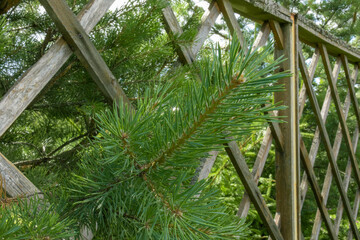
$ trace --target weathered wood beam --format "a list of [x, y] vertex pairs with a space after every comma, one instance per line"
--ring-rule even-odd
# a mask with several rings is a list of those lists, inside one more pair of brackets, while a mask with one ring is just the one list
[[[323, 120], [321, 116], [320, 109], [317, 100], [316, 96], [312, 87], [312, 84], [309, 78], [308, 73], [305, 66], [301, 63], [305, 61], [299, 61], [300, 69], [302, 72], [303, 76], [305, 76], [304, 81], [307, 90], [307, 94], [309, 98], [317, 123], [320, 129], [321, 136], [324, 143], [325, 149], [332, 169], [336, 184], [340, 194], [346, 210], [349, 220], [351, 228], [357, 239], [360, 239], [360, 236], [356, 226], [356, 224], [353, 218], [353, 213], [348, 199], [344, 188], [342, 182], [340, 172], [336, 163], [336, 159], [332, 150], [329, 137]], [[300, 57], [303, 58], [302, 54], [299, 54]]]
[[[299, 36], [300, 40], [316, 48], [318, 43], [322, 43], [326, 45], [330, 55], [337, 56], [341, 54], [346, 55], [351, 63], [360, 63], [360, 50], [353, 47], [341, 40], [331, 34], [311, 21], [298, 14]], [[278, 4], [272, 0], [230, 0], [231, 5], [236, 13], [260, 23], [271, 20], [277, 21], [280, 23], [291, 23], [291, 12]]]
[[[173, 37], [176, 36], [180, 36], [183, 32], [178, 21], [177, 20], [175, 15], [171, 7], [172, 6], [168, 6], [164, 8], [163, 7], [162, 12], [166, 30], [169, 36]], [[195, 59], [194, 55], [192, 51], [188, 46], [179, 45], [174, 47], [176, 49], [180, 59], [183, 64], [187, 64], [191, 65]]]
[[284, 239], [275, 223], [270, 211], [267, 206], [254, 180], [252, 175], [249, 170], [244, 158], [241, 158], [241, 153], [239, 148], [236, 142], [233, 141], [225, 145], [225, 149], [230, 158], [230, 159], [244, 186], [251, 200], [259, 214], [260, 217], [267, 229], [269, 233], [272, 238], [277, 240]]
[[301, 154], [301, 158], [303, 166], [305, 169], [307, 176], [309, 182], [313, 191], [316, 202], [323, 218], [324, 218], [326, 227], [328, 231], [330, 238], [334, 240], [337, 240], [337, 236], [336, 236], [334, 227], [324, 202], [323, 201], [319, 186], [317, 182], [313, 167], [310, 161], [309, 156], [304, 143], [302, 139], [300, 141]]
[[238, 22], [234, 14], [234, 12], [230, 3], [229, 0], [217, 0], [218, 5], [222, 13], [226, 23], [231, 33], [231, 34], [236, 35], [237, 39], [238, 39], [241, 46], [241, 48], [246, 49], [247, 47], [243, 34], [241, 30]]
[[[0, 102], [0, 138], [5, 132], [35, 98], [67, 60], [72, 55], [72, 51], [64, 39], [60, 38], [49, 49], [28, 71], [26, 71], [10, 90], [3, 96]], [[91, 30], [103, 16], [115, 0], [109, 0], [105, 1], [99, 0], [94, 0], [87, 4], [84, 8], [78, 15], [79, 20], [88, 34]]]
[[253, 51], [262, 46], [266, 43], [269, 37], [271, 30], [270, 26], [268, 22], [264, 22], [259, 33], [258, 33], [253, 45], [251, 51]]
[[209, 153], [209, 157], [205, 159], [204, 164], [200, 167], [200, 171], [198, 176], [198, 180], [206, 179], [210, 173], [214, 163], [217, 157], [219, 152], [217, 151], [212, 151], [210, 152]]
[[286, 145], [284, 141], [285, 141], [281, 128], [278, 122], [269, 122], [269, 126], [271, 130], [273, 139], [275, 142], [276, 149], [278, 149], [278, 151], [283, 152], [285, 151], [285, 145]]
[[2, 178], [3, 186], [1, 186], [10, 197], [26, 197], [38, 195], [38, 196], [42, 197], [42, 194], [38, 188], [27, 178], [7, 159], [0, 152], [0, 177]]
[[200, 49], [204, 43], [211, 29], [214, 25], [216, 20], [220, 14], [221, 13], [217, 3], [216, 0], [213, 0], [210, 5], [208, 9], [201, 18], [202, 22], [199, 29], [191, 48], [192, 49], [192, 53], [196, 56]]
[[274, 20], [270, 20], [269, 23], [274, 36], [275, 41], [278, 49], [284, 50], [284, 39], [281, 27], [279, 23], [280, 22], [278, 22]]
[[[258, 185], [259, 180], [262, 174], [267, 158], [269, 152], [271, 147], [272, 140], [272, 136], [270, 128], [267, 128], [260, 148], [252, 170], [253, 179], [254, 179], [256, 185]], [[250, 208], [250, 198], [246, 191], [242, 198], [237, 214], [239, 217], [243, 218], [247, 216]]]
[[301, 238], [300, 224], [299, 197], [299, 187], [298, 189], [300, 162], [299, 130], [298, 107], [298, 94], [297, 53], [298, 55], [297, 46], [298, 43], [296, 18], [294, 17], [292, 24], [284, 24], [281, 26], [284, 42], [284, 46], [283, 50], [275, 46], [275, 59], [284, 56], [285, 61], [280, 64], [279, 71], [287, 71], [291, 72], [291, 76], [280, 80], [279, 84], [283, 84], [285, 91], [273, 93], [275, 102], [280, 102], [287, 107], [287, 109], [279, 111], [278, 115], [283, 117], [284, 123], [279, 124], [281, 131], [283, 135], [284, 151], [276, 151], [276, 182], [276, 186], [277, 212], [279, 212], [281, 219], [281, 233], [285, 239], [293, 240]]
[[39, 0], [44, 7], [49, 15], [53, 20], [67, 42], [73, 50], [82, 64], [99, 87], [106, 96], [116, 102], [122, 103], [132, 108], [129, 100], [120, 86], [116, 78], [115, 78], [103, 59], [90, 39], [87, 33], [67, 4], [64, 0]]

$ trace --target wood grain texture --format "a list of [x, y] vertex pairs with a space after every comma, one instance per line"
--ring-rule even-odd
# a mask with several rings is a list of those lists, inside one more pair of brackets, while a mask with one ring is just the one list
[[[170, 37], [180, 36], [183, 32], [178, 21], [177, 20], [175, 15], [171, 7], [169, 6], [168, 6], [162, 9], [164, 24], [165, 22], [165, 28], [167, 32]], [[182, 63], [191, 65], [195, 59], [194, 55], [190, 47], [182, 45], [175, 45], [175, 48], [177, 52]]]
[[[342, 182], [340, 172], [336, 163], [336, 159], [332, 150], [329, 137], [323, 120], [321, 116], [320, 109], [317, 100], [316, 96], [312, 87], [312, 84], [309, 78], [306, 68], [302, 63], [306, 61], [299, 61], [300, 69], [304, 77], [304, 82], [306, 86], [308, 96], [318, 125], [320, 129], [321, 137], [323, 141], [327, 156], [331, 165], [332, 170], [335, 181], [345, 207], [346, 212], [348, 216], [351, 228], [357, 239], [359, 239], [360, 236], [356, 226], [356, 224], [353, 218], [353, 213]], [[298, 55], [303, 59], [302, 53]]]
[[[324, 43], [329, 50], [330, 54], [335, 57], [345, 53], [351, 63], [360, 63], [360, 50], [339, 39], [319, 26], [297, 13], [298, 18], [299, 36], [301, 41], [311, 46], [316, 48], [318, 43]], [[230, 0], [232, 6], [235, 12], [256, 22], [260, 22], [269, 21], [270, 18], [281, 23], [291, 23], [291, 12], [274, 1], [272, 0]]]
[[69, 7], [65, 1], [66, 0], [39, 0], [55, 23], [67, 42], [73, 50], [82, 64], [89, 73], [92, 78], [107, 97], [112, 100], [119, 103], [124, 104], [132, 108], [129, 100], [120, 86], [117, 80], [112, 73], [88, 36], [87, 33]]
[[280, 22], [278, 22], [274, 20], [269, 20], [270, 27], [273, 33], [275, 41], [276, 44], [278, 49], [284, 49], [284, 39], [281, 27], [279, 23]]
[[203, 179], [207, 178], [210, 173], [214, 163], [217, 157], [219, 152], [217, 151], [212, 151], [210, 152], [209, 153], [209, 157], [207, 158], [206, 159], [199, 173], [198, 179], [199, 181]]
[[[64, 39], [60, 37], [52, 46], [41, 58], [41, 59], [25, 72], [16, 83], [2, 98], [0, 102], [0, 138], [5, 132], [35, 98], [51, 79], [73, 53], [72, 51]], [[103, 16], [114, 1], [115, 0], [109, 0], [105, 1], [99, 0], [93, 0], [78, 14], [78, 19], [88, 34], [91, 30]]]
[[221, 13], [217, 3], [215, 0], [213, 0], [210, 5], [207, 11], [203, 15], [201, 20], [202, 22], [200, 26], [197, 34], [191, 48], [195, 58], [205, 41], [211, 29], [214, 25], [216, 20], [220, 14]]
[[246, 49], [247, 47], [243, 34], [241, 30], [238, 22], [235, 16], [234, 12], [230, 3], [229, 0], [218, 0], [217, 2], [220, 9], [222, 13], [226, 23], [232, 35], [236, 35], [237, 39], [238, 39], [241, 46], [241, 48]]
[[[257, 185], [262, 174], [267, 158], [269, 152], [271, 147], [272, 141], [272, 136], [270, 128], [267, 128], [267, 129], [263, 138], [263, 140], [253, 167], [252, 172], [253, 178], [256, 184]], [[237, 214], [239, 217], [243, 218], [247, 216], [250, 208], [250, 198], [246, 191], [242, 198]]]
[[232, 141], [225, 145], [225, 149], [232, 163], [244, 186], [248, 194], [258, 213], [269, 233], [272, 238], [277, 240], [284, 239], [281, 234], [262, 196], [253, 178], [253, 176], [250, 172], [244, 158], [241, 157], [241, 153], [239, 148], [236, 142]]
[[[296, 23], [292, 24], [285, 24], [281, 26], [284, 40], [284, 46], [283, 50], [275, 46], [274, 58], [284, 57], [285, 60], [279, 65], [278, 71], [288, 71], [293, 75], [279, 80], [278, 83], [284, 86], [284, 91], [274, 93], [274, 102], [287, 106], [287, 108], [278, 112], [279, 116], [283, 117], [284, 122], [279, 124], [283, 137], [284, 151], [276, 151], [276, 158], [275, 156], [276, 166], [275, 175], [277, 184], [276, 185], [276, 211], [280, 213], [281, 221], [281, 233], [285, 239], [294, 240], [300, 238], [300, 221], [298, 180], [300, 165], [299, 129], [298, 108], [298, 93], [297, 56], [297, 44], [296, 27]], [[274, 140], [275, 138], [273, 133]]]
[[39, 189], [28, 179], [7, 159], [0, 152], [0, 175], [3, 181], [5, 186], [3, 186], [7, 195], [11, 197], [24, 197], [33, 196], [37, 195], [41, 197], [42, 195]]
[[271, 30], [270, 26], [268, 22], [264, 22], [259, 33], [257, 35], [253, 45], [251, 51], [253, 51], [260, 47], [264, 46], [268, 39], [270, 34]]

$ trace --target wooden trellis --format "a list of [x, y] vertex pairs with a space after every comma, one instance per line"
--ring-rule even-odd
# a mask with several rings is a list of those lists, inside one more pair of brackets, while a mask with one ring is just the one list
[[[360, 60], [360, 51], [347, 45], [302, 17], [291, 13], [270, 0], [213, 0], [203, 18], [192, 46], [176, 46], [180, 63], [185, 64], [192, 64], [217, 18], [222, 14], [231, 32], [237, 35], [242, 47], [248, 49], [234, 12], [263, 25], [250, 52], [267, 43], [271, 31], [275, 40], [275, 58], [284, 55], [286, 59], [280, 67], [281, 71], [287, 70], [293, 73], [291, 77], [280, 80], [285, 87], [285, 91], [274, 94], [275, 102], [280, 101], [289, 108], [274, 114], [285, 117], [286, 123], [270, 122], [251, 172], [236, 142], [226, 144], [225, 149], [246, 190], [239, 207], [238, 216], [246, 217], [252, 202], [272, 239], [302, 239], [300, 219], [309, 184], [314, 195], [318, 208], [314, 222], [311, 239], [318, 239], [323, 220], [330, 239], [338, 239], [339, 227], [344, 211], [350, 223], [348, 237], [360, 240], [360, 235], [356, 225], [356, 221], [360, 200], [360, 172], [355, 153], [359, 137], [360, 113], [354, 87], [357, 80]], [[34, 66], [24, 73], [14, 86], [0, 100], [0, 137], [31, 103], [71, 55], [75, 53], [105, 95], [114, 101], [121, 99], [124, 104], [131, 104], [121, 87], [90, 40], [88, 34], [102, 17], [115, 0], [91, 0], [76, 18], [64, 0], [39, 0], [63, 35]], [[0, 174], [6, 183], [6, 191], [9, 196], [28, 196], [41, 193], [13, 164], [0, 154]], [[276, 215], [272, 216], [257, 186], [273, 141], [276, 148], [276, 197], [277, 207]], [[305, 146], [299, 127], [305, 104], [310, 104], [318, 126], [315, 131], [310, 151]], [[312, 83], [321, 57], [329, 85], [321, 110]], [[313, 169], [321, 142], [325, 148], [329, 164], [321, 191]], [[168, 35], [181, 34], [182, 30], [170, 6], [163, 9], [163, 17]], [[332, 147], [325, 124], [332, 102], [335, 106], [339, 124]], [[333, 178], [340, 195], [335, 221], [330, 218], [326, 205], [329, 195]], [[345, 172], [345, 176], [342, 180], [337, 163], [340, 146], [343, 140], [347, 148], [349, 157]], [[347, 85], [347, 96], [342, 106], [336, 84], [341, 67], [345, 73]], [[350, 107], [353, 107], [357, 122], [352, 140], [346, 121]], [[205, 162], [199, 178], [206, 178], [218, 153], [212, 152], [210, 157]], [[308, 68], [302, 50], [302, 45], [309, 45], [315, 50]], [[352, 174], [357, 187], [352, 207], [347, 193]], [[335, 66], [331, 67], [329, 54], [336, 58]], [[300, 162], [304, 172], [300, 181]], [[299, 91], [301, 74], [303, 84]], [[350, 73], [350, 64], [354, 66]]]

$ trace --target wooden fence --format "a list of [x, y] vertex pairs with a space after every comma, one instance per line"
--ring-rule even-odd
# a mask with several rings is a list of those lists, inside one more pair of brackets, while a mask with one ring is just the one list
[[[289, 70], [293, 75], [280, 81], [285, 85], [285, 91], [274, 94], [275, 102], [280, 101], [289, 108], [276, 114], [284, 117], [286, 123], [278, 123], [270, 122], [251, 172], [236, 142], [230, 142], [224, 147], [246, 190], [239, 207], [238, 215], [245, 218], [248, 214], [252, 202], [267, 229], [271, 239], [303, 239], [300, 222], [302, 210], [309, 185], [313, 193], [318, 208], [312, 230], [311, 239], [318, 239], [322, 221], [330, 239], [338, 239], [339, 227], [345, 211], [349, 224], [348, 240], [354, 238], [360, 240], [360, 235], [356, 223], [360, 199], [360, 172], [355, 154], [359, 136], [360, 114], [354, 86], [358, 77], [360, 58], [360, 50], [351, 47], [299, 15], [293, 14], [270, 0], [213, 0], [203, 17], [194, 42], [189, 46], [176, 46], [180, 61], [184, 64], [192, 64], [197, 54], [207, 37], [217, 18], [222, 14], [231, 32], [237, 35], [243, 48], [247, 47], [234, 12], [255, 22], [262, 24], [261, 30], [257, 36], [252, 50], [267, 43], [271, 32], [275, 41], [275, 58], [284, 55], [286, 59], [280, 67], [281, 71]], [[0, 138], [29, 105], [74, 52], [106, 96], [115, 101], [122, 99], [125, 104], [130, 104], [121, 87], [90, 40], [88, 34], [102, 17], [115, 0], [92, 0], [76, 17], [64, 0], [39, 0], [43, 5], [63, 35], [17, 82], [0, 100]], [[40, 192], [13, 164], [0, 154], [0, 173], [6, 184], [6, 191], [9, 196], [29, 196]], [[272, 143], [276, 147], [276, 216], [272, 215], [257, 186], [262, 174]], [[299, 127], [305, 104], [310, 104], [316, 119], [317, 125], [310, 150], [306, 148]], [[328, 86], [321, 110], [312, 84], [320, 58], [327, 77]], [[321, 143], [325, 148], [329, 164], [323, 185], [321, 190], [313, 168]], [[167, 7], [163, 9], [163, 16], [167, 33], [182, 35], [182, 30], [171, 8]], [[326, 206], [333, 178], [340, 196], [336, 218], [331, 220]], [[339, 124], [333, 146], [325, 124], [332, 102], [335, 106]], [[337, 159], [342, 141], [346, 144], [349, 156], [344, 177], [340, 174]], [[336, 82], [341, 68], [346, 75], [347, 95], [345, 101], [341, 104]], [[353, 107], [357, 122], [352, 139], [346, 122], [350, 107]], [[198, 178], [206, 178], [218, 152], [213, 152], [205, 162]], [[352, 207], [347, 193], [351, 179], [356, 183], [356, 193]], [[303, 53], [302, 48], [307, 45], [315, 49], [309, 67]], [[335, 62], [332, 69], [330, 60], [334, 58]]]

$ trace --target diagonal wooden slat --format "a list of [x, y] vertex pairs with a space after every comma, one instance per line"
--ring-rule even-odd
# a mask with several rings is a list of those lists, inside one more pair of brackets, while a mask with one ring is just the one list
[[[162, 9], [164, 22], [165, 23], [165, 27], [169, 36], [180, 36], [183, 32], [182, 28], [180, 26], [179, 22], [178, 22], [174, 13], [170, 5]], [[192, 51], [188, 46], [178, 45], [180, 46], [175, 46], [176, 49], [181, 62], [185, 64], [187, 64], [191, 65], [195, 59]]]
[[[281, 151], [283, 151], [283, 137], [278, 123], [269, 122], [269, 126], [266, 130], [266, 132], [261, 146], [254, 164], [252, 173], [254, 176], [255, 183], [258, 184], [259, 179], [262, 174], [263, 169], [272, 143], [273, 137], [274, 135], [277, 148]], [[254, 44], [251, 51], [253, 51], [259, 47], [263, 46], [269, 38], [270, 30], [269, 23], [264, 23], [261, 30], [258, 34]], [[250, 208], [250, 200], [249, 196], [245, 190], [245, 192], [238, 209], [237, 215], [241, 217], [246, 217]], [[274, 216], [276, 224], [278, 224], [280, 218], [278, 214]]]
[[[338, 234], [343, 213], [343, 211], [344, 207], [342, 202], [339, 198], [335, 222], [335, 228], [336, 234]], [[345, 190], [347, 190], [350, 182], [352, 170], [352, 166], [350, 158], [348, 158], [348, 162], [346, 167], [345, 174], [344, 184]], [[358, 141], [359, 135], [359, 129], [360, 128], [356, 127], [354, 133], [353, 140], [353, 144], [355, 151], [357, 148]], [[351, 78], [352, 85], [355, 84], [358, 76], [358, 72], [359, 66], [357, 65], [356, 64], [352, 75]], [[356, 206], [356, 199], [358, 196], [356, 195], [354, 203], [354, 214], [355, 214], [354, 218], [356, 219], [357, 215], [357, 210], [356, 210], [358, 206]], [[348, 93], [347, 98], [347, 99], [350, 103], [350, 93]], [[350, 237], [349, 235], [349, 239], [353, 237], [352, 236]], [[358, 190], [357, 193], [358, 195]]]
[[[324, 180], [322, 191], [321, 193], [323, 197], [324, 204], [326, 205], [327, 203], [328, 198], [331, 185], [332, 179], [331, 165], [329, 163], [327, 170]], [[319, 210], [318, 210], [316, 214], [313, 226], [312, 233], [312, 238], [310, 239], [318, 239], [320, 231], [322, 219]], [[333, 148], [334, 155], [337, 161], [337, 159], [340, 148], [342, 137], [341, 127], [340, 124], [339, 124], [334, 143]], [[345, 106], [344, 112], [346, 118], [349, 110], [350, 103], [349, 99], [345, 99]], [[345, 191], [347, 191], [345, 186]]]
[[[272, 137], [270, 128], [267, 128], [260, 148], [256, 159], [252, 170], [252, 174], [255, 182], [257, 185], [262, 174], [268, 154], [270, 150], [272, 142]], [[237, 215], [242, 218], [246, 217], [249, 211], [250, 207], [250, 198], [246, 191], [243, 196], [238, 210]]]
[[[342, 217], [344, 208], [342, 203], [341, 199], [339, 199], [338, 204], [335, 222], [335, 231], [337, 236], [339, 234], [339, 230]], [[346, 192], [348, 189], [351, 177], [352, 167], [350, 158], [348, 158], [348, 162], [345, 171], [345, 176], [343, 184]], [[359, 133], [359, 129], [360, 128], [356, 127], [353, 138], [353, 144], [356, 150], [356, 148], [358, 143]], [[354, 219], [356, 219], [356, 216], [354, 216]], [[354, 214], [356, 214], [355, 211]]]
[[[205, 41], [209, 33], [217, 18], [221, 13], [217, 3], [215, 0], [213, 0], [210, 5], [208, 9], [202, 17], [202, 22], [200, 26], [197, 34], [191, 47], [185, 46], [175, 46], [178, 54], [179, 58], [175, 65], [182, 63], [183, 64], [192, 64], [197, 54], [201, 48]], [[167, 7], [163, 9], [163, 17], [165, 25], [166, 30], [169, 36], [181, 35], [183, 32], [177, 19], [171, 7], [167, 5]]]
[[[331, 103], [332, 96], [331, 93], [331, 89], [332, 88], [328, 87], [323, 103], [320, 114], [325, 124], [329, 111]], [[314, 161], [317, 154], [320, 142], [320, 129], [318, 126], [313, 138], [313, 142], [309, 153], [310, 155], [311, 160]], [[341, 59], [339, 58], [338, 57], [333, 70], [333, 80], [334, 78], [336, 82], [341, 68]]]
[[267, 229], [270, 235], [273, 239], [279, 240], [283, 238], [278, 228], [275, 223], [273, 218], [254, 180], [252, 175], [249, 170], [244, 158], [240, 157], [241, 155], [240, 149], [235, 141], [225, 144], [225, 149], [229, 156], [231, 161], [243, 184], [250, 197], [251, 200], [259, 214], [259, 215]]
[[274, 35], [274, 38], [278, 49], [284, 49], [284, 39], [280, 24], [277, 21], [273, 20], [269, 20], [269, 23], [271, 28]]
[[276, 148], [281, 152], [284, 152], [285, 150], [284, 144], [285, 146], [284, 140], [284, 136], [283, 136], [281, 128], [278, 122], [269, 122], [269, 126], [271, 130], [273, 139], [274, 139]]
[[357, 229], [354, 219], [352, 219], [353, 213], [343, 185], [338, 167], [336, 164], [336, 160], [332, 150], [328, 134], [323, 120], [320, 113], [320, 109], [317, 100], [316, 96], [312, 87], [312, 84], [309, 78], [308, 73], [304, 64], [305, 61], [303, 55], [302, 57], [302, 52], [299, 52], [299, 56], [301, 60], [299, 66], [304, 77], [305, 75], [304, 81], [312, 108], [316, 118], [317, 124], [319, 126], [321, 135], [327, 154], [328, 158], [330, 162], [333, 173], [337, 187], [341, 196], [342, 200], [344, 203], [345, 209], [349, 219], [351, 228], [356, 237], [356, 239], [360, 239], [360, 235]]
[[[26, 72], [22, 76], [0, 101], [0, 137], [11, 125], [40, 92], [61, 67], [72, 54], [71, 50], [63, 38], [59, 38], [52, 46], [41, 58], [41, 59]], [[12, 197], [25, 196], [36, 194], [40, 191], [8, 160], [4, 156], [0, 154], [0, 175], [5, 181], [7, 194]], [[113, 0], [104, 2], [101, 0], [94, 0], [89, 2], [79, 14], [78, 18], [88, 33], [91, 30], [106, 12], [113, 2]]]
[[350, 75], [350, 72], [348, 64], [348, 60], [346, 56], [345, 55], [341, 55], [342, 62], [344, 67], [344, 70], [348, 87], [351, 99], [352, 104], [354, 109], [355, 115], [357, 119], [358, 126], [360, 127], [360, 112], [358, 103], [352, 79]]
[[74, 51], [80, 61], [106, 96], [116, 102], [120, 102], [132, 108], [129, 100], [120, 86], [117, 80], [112, 73], [88, 36], [85, 30], [81, 25], [72, 11], [64, 0], [39, 0], [55, 23], [67, 42]]
[[218, 5], [222, 13], [228, 27], [231, 33], [231, 34], [235, 34], [242, 48], [246, 49], [247, 48], [245, 40], [242, 32], [235, 16], [234, 13], [233, 9], [229, 1], [230, 0], [217, 0]]
[[268, 39], [270, 34], [271, 30], [270, 26], [268, 22], [264, 22], [259, 33], [258, 33], [253, 45], [251, 51], [253, 51], [258, 48], [262, 46], [264, 46]]
[[39, 189], [27, 178], [8, 160], [0, 152], [0, 178], [3, 180], [4, 186], [0, 186], [3, 187], [7, 195], [11, 197], [25, 197], [35, 195], [37, 195], [41, 193]]
[[[360, 189], [358, 189], [356, 193], [355, 199], [354, 202], [354, 206], [353, 210], [354, 214], [354, 218], [357, 219], [358, 211], [359, 211], [360, 199]], [[351, 229], [349, 229], [348, 234], [348, 239], [350, 240], [354, 237], [353, 236]]]
[[[326, 205], [328, 198], [332, 180], [332, 178], [331, 167], [329, 163], [323, 185], [322, 194], [325, 205]], [[341, 125], [339, 124], [333, 146], [333, 150], [335, 158], [337, 159], [342, 139], [342, 134]], [[321, 225], [321, 217], [319, 211], [317, 211], [313, 227], [312, 234], [312, 239], [318, 239], [320, 231]], [[344, 102], [344, 115], [346, 121], [346, 117], [347, 118], [351, 102], [350, 99], [350, 93], [349, 91]], [[345, 191], [347, 191], [347, 189], [346, 185], [344, 185]], [[337, 232], [335, 228], [335, 230], [337, 236]], [[351, 173], [351, 168], [350, 170], [350, 175]], [[346, 182], [346, 179], [343, 181]], [[357, 145], [357, 140], [356, 143]], [[346, 178], [346, 174], [345, 177]]]
[[348, 149], [348, 152], [351, 158], [352, 163], [355, 177], [355, 181], [356, 181], [359, 187], [360, 187], [360, 173], [358, 164], [351, 141], [351, 139], [344, 116], [341, 106], [340, 101], [339, 95], [337, 89], [336, 84], [331, 74], [331, 67], [326, 47], [322, 44], [319, 44], [320, 54], [321, 52], [323, 63], [325, 68], [325, 72], [328, 78], [329, 85], [331, 89], [331, 94], [334, 101], [335, 106], [336, 110], [341, 126], [342, 131], [345, 138], [345, 143]]
[[208, 9], [201, 18], [202, 22], [191, 48], [192, 51], [195, 57], [204, 43], [211, 29], [215, 23], [216, 20], [220, 14], [221, 13], [217, 3], [215, 0], [213, 0], [210, 5]]
[[311, 163], [304, 143], [302, 139], [300, 141], [301, 155], [301, 159], [306, 172], [307, 176], [315, 197], [316, 203], [317, 201], [318, 209], [320, 210], [321, 214], [325, 221], [325, 224], [331, 239], [336, 240], [337, 238], [335, 233], [335, 229], [331, 220], [328, 212], [324, 202], [323, 201], [320, 191], [320, 188], [317, 182], [315, 174]]
[[[320, 58], [320, 56], [319, 49], [317, 48], [314, 53], [308, 70], [309, 74], [310, 80], [313, 80], [315, 73], [316, 67]], [[306, 97], [306, 88], [304, 84], [303, 85], [299, 94], [299, 120], [302, 116], [305, 105]]]
[[[320, 129], [317, 125], [314, 135], [312, 142], [312, 143], [309, 154], [310, 161], [312, 165], [314, 165], [316, 158], [317, 153], [320, 145], [321, 140], [320, 138], [321, 136]], [[325, 124], [328, 115], [331, 102], [331, 91], [330, 86], [327, 90], [323, 104], [321, 110], [321, 116]], [[305, 172], [301, 184], [301, 208], [303, 206], [307, 192], [308, 186], [307, 177]], [[342, 59], [338, 58], [336, 63], [332, 74], [336, 80], [339, 74], [341, 66], [341, 60]], [[299, 60], [302, 64], [306, 64], [300, 58]], [[303, 80], [305, 77], [304, 72], [300, 71], [302, 72]], [[316, 65], [314, 68], [314, 72], [316, 70], [315, 69]], [[313, 78], [310, 78], [311, 82]]]
[[[33, 65], [29, 70], [25, 72], [12, 88], [2, 98], [0, 102], [0, 138], [11, 125], [20, 115], [45, 86], [73, 53], [63, 38], [59, 38], [41, 58], [38, 62]], [[88, 34], [92, 29], [103, 16], [115, 0], [101, 1], [103, 0], [94, 0], [89, 2], [79, 14], [78, 19]]]
[[[270, 28], [268, 23], [264, 23], [261, 30], [257, 36], [255, 43], [253, 46], [252, 50], [253, 50], [264, 45], [268, 39], [269, 37], [270, 32]], [[211, 171], [207, 171], [213, 166], [215, 160], [218, 153], [219, 152], [212, 152], [207, 160], [206, 158], [205, 161], [200, 171], [199, 178], [197, 179], [202, 179], [207, 177], [210, 172]], [[278, 148], [282, 150], [283, 143], [282, 142], [282, 135], [280, 130], [278, 124], [275, 124], [275, 126], [272, 126], [273, 123], [270, 123], [275, 135]], [[217, 6], [215, 1], [213, 1], [212, 4], [214, 3], [215, 8], [211, 5], [210, 4], [209, 11], [209, 12], [213, 11], [216, 12]], [[248, 197], [245, 204], [245, 206], [250, 206], [250, 200]], [[192, 49], [194, 49], [196, 42], [193, 45]], [[264, 164], [266, 160], [266, 156], [264, 159], [263, 157]], [[261, 175], [262, 169], [260, 173], [259, 171], [259, 176]], [[214, 16], [215, 15], [209, 14], [210, 16]], [[198, 34], [200, 37], [200, 30]], [[216, 19], [213, 19], [214, 23]], [[270, 145], [272, 144], [270, 143], [266, 143]], [[197, 39], [198, 37], [194, 38]]]
[[203, 179], [206, 179], [209, 175], [219, 152], [217, 151], [212, 151], [210, 152], [209, 153], [209, 157], [205, 159], [204, 163], [203, 164], [200, 168], [200, 171], [197, 180], [199, 181]]

